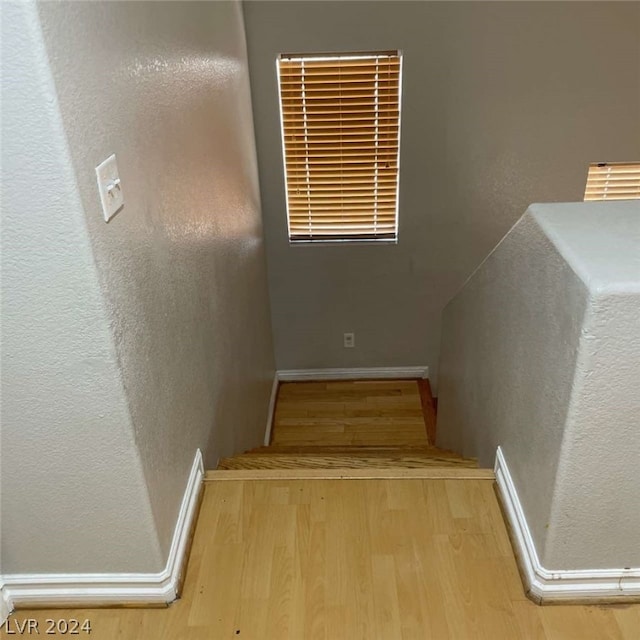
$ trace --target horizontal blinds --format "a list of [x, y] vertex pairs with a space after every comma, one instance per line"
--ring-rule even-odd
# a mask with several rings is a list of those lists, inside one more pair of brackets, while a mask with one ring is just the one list
[[585, 201], [602, 200], [613, 200], [640, 199], [640, 163], [624, 163], [602, 163], [590, 164], [584, 198]]
[[374, 239], [395, 238], [397, 231], [398, 156], [399, 146], [399, 108], [401, 59], [397, 52], [302, 56], [281, 56], [278, 62], [290, 240], [314, 240], [370, 238]]

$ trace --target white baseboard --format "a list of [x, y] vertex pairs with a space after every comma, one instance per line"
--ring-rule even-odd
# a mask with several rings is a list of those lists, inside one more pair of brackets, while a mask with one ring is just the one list
[[11, 609], [6, 599], [6, 596], [3, 589], [0, 599], [0, 628], [7, 619], [11, 611]]
[[274, 375], [268, 411], [268, 414], [264, 440], [264, 446], [269, 446], [270, 442], [272, 428], [276, 401], [279, 382], [279, 376], [277, 370]]
[[278, 381], [312, 381], [335, 380], [372, 379], [394, 379], [417, 378], [428, 378], [428, 367], [423, 366], [419, 367], [392, 367], [315, 369], [281, 370], [277, 371]]
[[196, 514], [200, 492], [203, 486], [204, 472], [202, 453], [197, 450], [179, 512], [166, 566], [163, 571], [156, 573], [59, 574], [16, 574], [3, 576], [2, 598], [9, 612], [18, 607], [59, 607], [69, 604], [75, 607], [90, 606], [165, 604], [176, 599], [184, 566], [188, 542]]
[[609, 602], [640, 600], [640, 568], [628, 568], [581, 570], [550, 570], [543, 567], [540, 563], [530, 530], [502, 450], [498, 447], [496, 456], [495, 469], [496, 482], [507, 519], [513, 535], [513, 541], [520, 566], [526, 593], [534, 600], [541, 604], [552, 602], [573, 601], [611, 601]]

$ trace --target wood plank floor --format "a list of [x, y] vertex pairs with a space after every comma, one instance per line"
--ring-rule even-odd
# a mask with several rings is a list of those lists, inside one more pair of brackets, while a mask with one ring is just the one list
[[435, 448], [427, 448], [421, 449], [417, 448], [400, 451], [387, 449], [383, 452], [363, 452], [359, 450], [355, 453], [350, 454], [345, 452], [332, 454], [323, 452], [317, 454], [294, 451], [280, 454], [273, 452], [256, 453], [252, 452], [234, 457], [230, 459], [223, 459], [219, 464], [218, 469], [298, 469], [302, 468], [313, 469], [329, 469], [333, 468], [350, 469], [377, 468], [415, 468], [451, 466], [462, 467], [477, 467], [477, 461], [458, 457], [441, 455]]
[[429, 444], [417, 380], [363, 380], [359, 381], [308, 382], [300, 383], [282, 383], [279, 388], [271, 444], [276, 445], [303, 445], [334, 446], [338, 445], [421, 446]]
[[274, 469], [337, 469], [455, 467], [477, 468], [477, 462], [454, 453], [438, 449], [430, 444], [430, 434], [435, 435], [435, 408], [428, 381], [408, 380], [362, 380], [322, 382], [284, 383], [280, 386], [275, 410], [273, 434], [270, 446], [257, 448], [219, 461], [218, 470]]
[[290, 481], [228, 481], [207, 483], [181, 600], [164, 609], [20, 611], [13, 615], [17, 619], [75, 618], [91, 620], [94, 640], [210, 640], [238, 638], [246, 640], [596, 640], [637, 640], [640, 636], [640, 605], [614, 606], [537, 606], [525, 598], [491, 480], [294, 480]]

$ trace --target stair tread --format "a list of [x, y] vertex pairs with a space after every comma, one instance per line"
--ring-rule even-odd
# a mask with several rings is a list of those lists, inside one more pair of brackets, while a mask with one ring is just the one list
[[274, 445], [258, 447], [245, 452], [245, 454], [284, 453], [343, 453], [347, 454], [360, 453], [381, 453], [385, 454], [390, 453], [431, 454], [441, 455], [455, 457], [463, 457], [459, 454], [449, 450], [441, 449], [431, 445], [419, 445], [408, 443], [407, 444], [388, 446], [390, 445]]
[[472, 459], [442, 457], [434, 455], [382, 455], [369, 455], [365, 453], [348, 455], [342, 454], [257, 454], [244, 454], [230, 458], [221, 459], [217, 469], [281, 468], [387, 468], [391, 467], [400, 468], [443, 467], [460, 467], [477, 468], [477, 462]]
[[372, 452], [362, 451], [344, 452], [321, 451], [314, 452], [276, 452], [272, 453], [264, 452], [250, 452], [239, 454], [235, 457], [257, 458], [268, 457], [276, 457], [289, 458], [293, 457], [306, 458], [322, 457], [327, 458], [351, 458], [388, 459], [392, 458], [399, 459], [404, 458], [427, 459], [435, 458], [445, 460], [450, 460], [454, 462], [465, 460], [462, 456], [449, 455], [436, 452], [422, 452], [402, 451]]
[[432, 467], [410, 468], [395, 467], [379, 468], [331, 468], [327, 469], [317, 468], [301, 468], [279, 469], [255, 468], [245, 469], [239, 468], [210, 470], [206, 471], [205, 481], [284, 480], [321, 479], [357, 480], [368, 479], [454, 479], [495, 480], [494, 470], [483, 468], [472, 468], [456, 466], [434, 466]]

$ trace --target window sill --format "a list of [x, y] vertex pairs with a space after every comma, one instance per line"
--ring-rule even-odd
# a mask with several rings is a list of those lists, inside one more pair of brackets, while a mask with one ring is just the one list
[[326, 247], [332, 247], [341, 246], [345, 247], [354, 246], [367, 246], [398, 245], [398, 238], [394, 239], [370, 240], [329, 240], [325, 241], [319, 240], [297, 240], [293, 241], [289, 240], [289, 247], [307, 247], [311, 246]]

